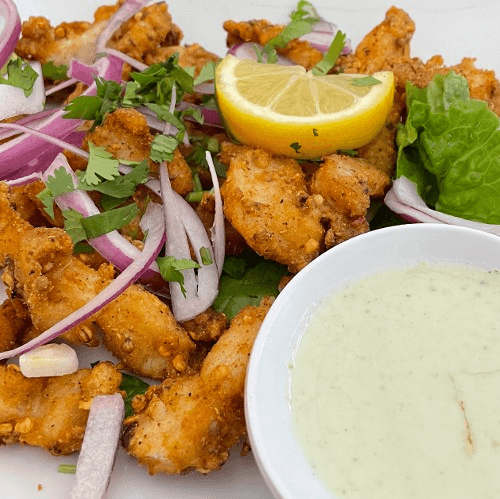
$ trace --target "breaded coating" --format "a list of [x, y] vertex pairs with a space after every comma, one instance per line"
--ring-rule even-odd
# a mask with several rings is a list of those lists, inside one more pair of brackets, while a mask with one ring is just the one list
[[9, 197], [10, 202], [21, 217], [32, 225], [37, 226], [46, 224], [47, 220], [40, 209], [41, 203], [37, 196], [45, 187], [45, 184], [41, 181], [35, 181], [25, 185], [12, 187]]
[[[245, 42], [251, 42], [263, 45], [280, 34], [286, 25], [275, 25], [264, 19], [239, 22], [228, 20], [224, 22], [223, 27], [228, 33], [226, 43], [228, 47]], [[323, 57], [322, 52], [312, 46], [306, 41], [295, 39], [289, 42], [282, 48], [276, 46], [276, 51], [281, 55], [288, 58], [297, 64], [309, 69], [313, 68]]]
[[219, 469], [229, 456], [229, 451], [246, 433], [243, 402], [244, 385], [248, 360], [253, 343], [272, 300], [265, 298], [259, 307], [246, 307], [234, 317], [229, 328], [214, 346], [204, 361], [199, 375], [182, 377], [175, 380], [166, 380], [160, 385], [150, 387], [144, 396], [137, 396], [133, 403], [135, 414], [125, 420], [122, 442], [127, 452], [135, 457], [146, 466], [151, 474], [162, 472], [172, 474], [184, 473], [194, 470], [204, 473]]
[[324, 234], [324, 229], [321, 222], [323, 211], [321, 196], [309, 194], [303, 173], [298, 163], [292, 159], [273, 156], [264, 150], [225, 143], [222, 149], [221, 160], [229, 166], [226, 180], [221, 189], [226, 217], [238, 232], [243, 236], [250, 247], [260, 255], [286, 265], [293, 274], [299, 271], [320, 253]]
[[310, 190], [312, 194], [322, 195], [325, 203], [325, 216], [329, 223], [329, 228], [325, 236], [325, 244], [327, 248], [331, 247], [355, 236], [368, 231], [369, 227], [366, 217], [371, 197], [381, 197], [390, 183], [390, 177], [365, 161], [355, 158], [335, 154], [326, 157], [321, 165], [312, 176], [310, 183]]
[[[36, 336], [76, 310], [98, 294], [114, 278], [114, 268], [109, 265], [102, 265], [97, 271], [87, 266], [78, 258], [72, 255], [72, 240], [66, 232], [57, 228], [34, 228], [24, 221], [10, 207], [6, 193], [8, 189], [5, 184], [0, 184], [0, 261], [13, 267], [14, 289], [28, 307], [34, 327], [32, 333]], [[98, 331], [102, 333], [106, 344], [117, 358], [128, 368], [140, 375], [160, 379], [186, 371], [190, 355], [195, 346], [184, 329], [177, 324], [168, 306], [138, 285], [132, 285], [103, 309], [62, 336], [68, 342], [93, 346], [99, 344]]]
[[139, 61], [144, 62], [147, 55], [153, 52], [160, 46], [178, 45], [182, 37], [182, 31], [173, 23], [166, 2], [158, 2], [145, 7], [139, 12], [126, 22], [121, 25], [108, 42], [108, 46], [125, 53], [130, 56]]
[[314, 194], [320, 194], [335, 211], [353, 218], [364, 217], [370, 205], [370, 197], [383, 197], [385, 189], [390, 185], [390, 179], [388, 175], [381, 172], [375, 167], [360, 159], [342, 155], [333, 154], [325, 157], [324, 161], [313, 175], [310, 184], [310, 191]]
[[98, 395], [109, 395], [117, 393], [121, 380], [121, 373], [109, 362], [98, 363], [93, 369], [81, 369], [72, 374], [61, 376], [30, 378], [25, 378], [16, 365], [0, 366], [0, 444], [20, 443], [40, 447], [55, 455], [66, 455], [80, 449], [85, 430], [92, 398]]
[[182, 323], [182, 327], [187, 331], [189, 335], [194, 341], [213, 342], [217, 341], [227, 328], [227, 318], [224, 313], [220, 313], [211, 307], [191, 320]]
[[25, 332], [31, 325], [28, 308], [24, 304], [18, 297], [11, 299], [6, 299], [0, 306], [0, 352], [10, 350], [19, 346], [22, 344], [21, 339]]
[[172, 161], [167, 162], [167, 167], [172, 188], [176, 192], [183, 197], [193, 190], [193, 177], [189, 166], [180, 151], [176, 148]]

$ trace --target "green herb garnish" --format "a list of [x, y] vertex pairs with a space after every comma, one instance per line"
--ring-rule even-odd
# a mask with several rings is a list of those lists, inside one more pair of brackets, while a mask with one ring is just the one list
[[42, 65], [42, 73], [45, 78], [55, 81], [62, 80], [66, 80], [70, 78], [67, 76], [68, 66], [64, 64], [59, 65], [55, 65], [53, 61], [49, 61]]
[[190, 259], [178, 259], [172, 256], [167, 256], [165, 257], [158, 257], [156, 260], [160, 270], [160, 272], [164, 280], [168, 282], [175, 282], [179, 283], [182, 292], [186, 297], [186, 290], [184, 286], [184, 275], [182, 274], [182, 270], [192, 269], [196, 269], [201, 267], [198, 263]]
[[119, 389], [125, 392], [124, 403], [125, 401], [125, 418], [133, 415], [132, 402], [133, 398], [137, 395], [145, 394], [150, 385], [137, 377], [126, 373], [122, 373], [122, 381], [119, 387]]
[[367, 87], [377, 85], [382, 83], [382, 82], [371, 75], [360, 78], [356, 78], [352, 79], [350, 84], [355, 87]]
[[35, 82], [38, 77], [38, 73], [28, 64], [23, 61], [20, 57], [14, 56], [8, 62], [0, 77], [0, 84], [12, 86], [23, 90], [25, 97], [28, 97], [32, 94]]

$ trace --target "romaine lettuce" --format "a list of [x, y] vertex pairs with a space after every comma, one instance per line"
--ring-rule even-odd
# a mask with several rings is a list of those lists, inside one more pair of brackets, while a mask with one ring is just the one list
[[442, 212], [466, 219], [492, 224], [500, 224], [500, 120], [487, 106], [486, 102], [470, 99], [467, 79], [451, 71], [447, 76], [436, 75], [426, 88], [420, 89], [408, 83], [406, 88], [408, 113], [406, 123], [398, 130], [397, 143], [399, 148], [396, 177], [405, 176], [416, 184], [421, 197], [430, 207]]

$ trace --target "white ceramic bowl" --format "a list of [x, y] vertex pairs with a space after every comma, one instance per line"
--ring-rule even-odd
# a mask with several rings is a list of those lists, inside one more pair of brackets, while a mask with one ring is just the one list
[[347, 284], [363, 277], [386, 269], [412, 266], [419, 262], [463, 264], [489, 269], [500, 269], [500, 237], [468, 228], [434, 224], [413, 224], [377, 230], [351, 239], [324, 253], [293, 278], [273, 304], [263, 324], [255, 343], [251, 356], [248, 370], [245, 396], [247, 425], [252, 449], [260, 469], [269, 487], [277, 498], [288, 499], [335, 499], [335, 495], [327, 490], [314, 474], [294, 434], [290, 406], [290, 366], [300, 339], [311, 317], [324, 299]]

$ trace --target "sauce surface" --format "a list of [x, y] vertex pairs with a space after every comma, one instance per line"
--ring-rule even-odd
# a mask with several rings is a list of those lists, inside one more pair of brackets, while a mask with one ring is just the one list
[[354, 283], [328, 299], [311, 320], [299, 346], [291, 373], [291, 408], [297, 437], [307, 454], [314, 470], [338, 499], [499, 499], [500, 492], [500, 272], [422, 264], [411, 268], [385, 271]]

